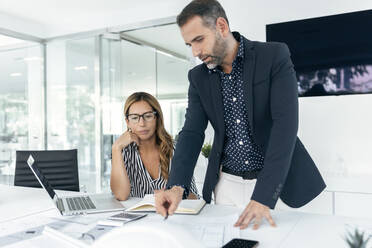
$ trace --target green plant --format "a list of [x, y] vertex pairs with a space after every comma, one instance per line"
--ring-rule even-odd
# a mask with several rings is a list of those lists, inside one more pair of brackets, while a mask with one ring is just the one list
[[365, 238], [365, 233], [361, 231], [359, 231], [356, 227], [353, 233], [353, 231], [347, 231], [347, 235], [346, 235], [345, 239], [348, 244], [350, 248], [366, 248], [367, 246], [367, 244], [371, 236]]
[[202, 148], [201, 150], [202, 154], [205, 158], [208, 158], [210, 154], [211, 149], [212, 147], [210, 143], [205, 143]]

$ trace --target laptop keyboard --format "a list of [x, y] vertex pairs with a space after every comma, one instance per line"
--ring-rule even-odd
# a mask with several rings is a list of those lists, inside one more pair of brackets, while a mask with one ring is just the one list
[[57, 202], [57, 206], [60, 211], [63, 212], [65, 211], [64, 205], [62, 199], [58, 198]]
[[83, 196], [81, 197], [74, 197], [66, 198], [67, 203], [69, 210], [81, 210], [96, 209], [96, 207], [88, 196]]

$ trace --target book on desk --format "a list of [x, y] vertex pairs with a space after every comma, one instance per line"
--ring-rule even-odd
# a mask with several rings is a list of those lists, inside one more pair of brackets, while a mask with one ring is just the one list
[[[177, 214], [189, 214], [194, 215], [198, 214], [205, 205], [206, 203], [203, 199], [199, 199], [191, 200], [187, 199], [181, 201], [176, 211], [174, 212]], [[125, 210], [127, 212], [154, 212], [156, 211], [155, 206], [155, 198], [153, 194], [146, 194], [145, 196], [140, 202]]]

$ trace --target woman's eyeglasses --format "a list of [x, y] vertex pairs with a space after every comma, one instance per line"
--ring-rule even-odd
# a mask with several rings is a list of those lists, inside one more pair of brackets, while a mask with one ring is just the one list
[[127, 115], [127, 118], [129, 122], [135, 124], [139, 122], [141, 117], [142, 117], [145, 122], [149, 122], [155, 119], [157, 112], [155, 111], [150, 111], [148, 112], [141, 114], [143, 115], [135, 114], [131, 114]]

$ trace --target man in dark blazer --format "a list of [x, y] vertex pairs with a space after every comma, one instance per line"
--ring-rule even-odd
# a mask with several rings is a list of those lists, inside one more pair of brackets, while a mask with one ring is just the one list
[[[156, 192], [156, 211], [163, 215], [173, 214], [182, 198], [187, 196], [195, 165], [204, 141], [204, 133], [209, 120], [214, 130], [214, 139], [203, 188], [203, 198], [209, 203], [211, 199], [211, 194], [219, 180], [221, 171], [247, 179], [257, 179], [250, 201], [235, 225], [243, 229], [253, 222], [254, 230], [258, 228], [263, 218], [267, 219], [271, 225], [276, 226], [270, 214], [270, 208], [273, 209], [279, 197], [290, 207], [301, 207], [316, 197], [325, 188], [325, 184], [313, 161], [297, 136], [298, 124], [298, 103], [297, 80], [286, 44], [271, 42], [267, 43], [250, 41], [236, 32], [230, 32], [227, 18], [221, 5], [216, 0], [195, 0], [185, 7], [177, 19], [184, 40], [192, 49], [193, 55], [200, 58], [204, 63], [193, 68], [189, 73], [188, 107], [184, 126], [179, 136], [172, 164], [167, 190]], [[237, 120], [238, 124], [230, 122], [230, 117], [241, 116], [243, 121]], [[247, 134], [240, 140], [240, 131]], [[232, 87], [240, 91], [234, 92]], [[241, 129], [235, 129], [237, 125]]]

